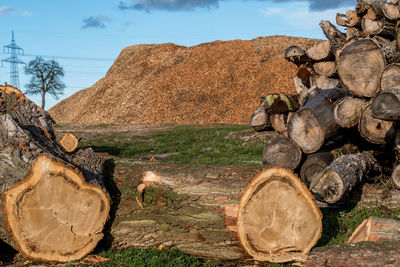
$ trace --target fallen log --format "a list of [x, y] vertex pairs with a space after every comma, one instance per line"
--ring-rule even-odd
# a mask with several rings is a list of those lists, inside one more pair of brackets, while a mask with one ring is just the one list
[[311, 184], [313, 176], [318, 173], [322, 171], [331, 164], [331, 163], [334, 159], [334, 155], [332, 153], [328, 152], [319, 152], [321, 153], [317, 153], [309, 155], [303, 164], [300, 171], [300, 176], [302, 181], [308, 186]]
[[340, 84], [340, 80], [339, 79], [329, 78], [325, 76], [322, 75], [322, 76], [317, 77], [315, 81], [316, 82], [316, 86], [321, 89], [331, 89], [338, 88]]
[[328, 61], [334, 59], [334, 57], [332, 53], [331, 52], [331, 40], [327, 40], [313, 46], [306, 50], [306, 55], [311, 59], [314, 61]]
[[250, 121], [250, 127], [251, 127], [256, 131], [263, 131], [269, 129], [271, 129], [271, 124], [269, 120], [269, 115], [263, 107], [261, 107], [256, 110], [255, 110], [251, 116]]
[[383, 8], [383, 12], [386, 17], [390, 20], [396, 20], [400, 18], [400, 13], [398, 5], [396, 5], [392, 3], [385, 3]]
[[356, 126], [360, 120], [361, 114], [365, 107], [367, 103], [367, 101], [363, 99], [347, 96], [342, 99], [335, 105], [334, 110], [334, 116], [337, 124], [344, 128], [350, 128]]
[[324, 33], [328, 40], [330, 40], [331, 44], [331, 51], [333, 55], [336, 55], [336, 51], [340, 50], [347, 41], [346, 38], [345, 34], [340, 31], [333, 25], [328, 21], [321, 21], [319, 24]]
[[376, 43], [369, 39], [362, 39], [353, 42], [345, 47], [340, 53], [337, 64], [338, 73], [343, 84], [348, 90], [356, 95], [364, 97], [373, 97], [379, 90], [381, 76], [385, 68], [385, 59], [381, 51]]
[[247, 187], [241, 198], [240, 202], [238, 218], [238, 235], [241, 243], [245, 250], [258, 261], [281, 262], [288, 262], [298, 260], [303, 260], [321, 236], [322, 228], [322, 215], [311, 194], [303, 183], [289, 170], [277, 167], [265, 170], [255, 178]]
[[47, 112], [38, 107], [20, 93], [10, 92], [0, 88], [0, 192], [1, 196], [0, 205], [0, 239], [30, 258], [41, 261], [66, 262], [79, 259], [90, 253], [96, 246], [103, 235], [102, 230], [107, 219], [110, 207], [108, 196], [104, 189], [102, 170], [102, 160], [90, 149], [80, 150], [73, 154], [66, 154], [56, 140], [52, 125], [53, 121]]
[[78, 147], [79, 142], [75, 135], [71, 134], [65, 134], [60, 140], [59, 142], [66, 152], [70, 153], [75, 151]]
[[313, 176], [310, 186], [310, 189], [318, 200], [332, 204], [344, 199], [347, 195], [357, 184], [361, 182], [370, 169], [376, 164], [372, 154], [365, 152], [356, 154], [344, 155], [336, 159], [324, 170], [318, 174]]
[[334, 61], [324, 61], [322, 62], [318, 62], [313, 65], [314, 69], [317, 74], [329, 77], [333, 76], [336, 72], [336, 62]]
[[272, 139], [265, 145], [262, 156], [262, 162], [265, 167], [271, 167], [280, 166], [294, 170], [298, 167], [301, 161], [302, 157], [302, 153], [300, 147], [294, 142], [288, 138], [281, 136], [279, 136]]
[[350, 266], [359, 267], [394, 266], [400, 265], [400, 256], [398, 249], [400, 246], [400, 241], [385, 240], [380, 242], [363, 242], [338, 246], [322, 247], [313, 249], [307, 259], [302, 266], [307, 267], [346, 267]]
[[[333, 107], [331, 101], [326, 96], [329, 90], [319, 90], [317, 89], [312, 92], [305, 105], [300, 108], [297, 112], [294, 112], [287, 125], [289, 137], [299, 145], [304, 153], [313, 153], [319, 150], [325, 142], [329, 138], [336, 134], [339, 128], [335, 120], [333, 112]], [[341, 94], [341, 90], [331, 90], [333, 96], [336, 92], [339, 96]]]
[[400, 86], [400, 64], [395, 63], [388, 66], [387, 66], [382, 74], [381, 81], [380, 80], [381, 91], [385, 91], [391, 88], [395, 87]]
[[347, 244], [368, 241], [378, 242], [384, 240], [400, 240], [400, 221], [395, 220], [386, 218], [370, 217], [362, 222], [355, 230], [351, 236], [346, 243]]
[[371, 104], [371, 112], [372, 110], [371, 117], [382, 120], [396, 121], [400, 119], [400, 86], [388, 89], [387, 89], [381, 93], [376, 97], [374, 99]]
[[368, 141], [374, 144], [383, 144], [390, 143], [393, 139], [395, 135], [396, 131], [395, 129], [395, 125], [393, 121], [386, 121], [374, 118], [372, 115], [372, 111], [371, 104], [368, 104], [362, 112], [358, 126], [358, 129], [362, 137], [363, 137]]
[[271, 124], [273, 129], [280, 134], [286, 137], [287, 133], [287, 127], [288, 115], [286, 114], [272, 114], [270, 118]]
[[287, 48], [284, 54], [284, 58], [288, 61], [293, 63], [297, 65], [307, 64], [311, 61], [307, 54], [306, 53], [301, 47], [295, 46], [289, 46], [291, 47]]

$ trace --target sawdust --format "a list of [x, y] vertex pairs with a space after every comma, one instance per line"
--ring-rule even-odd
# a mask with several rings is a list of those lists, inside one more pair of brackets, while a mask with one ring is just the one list
[[307, 48], [321, 40], [280, 36], [258, 37], [249, 41], [244, 40], [218, 41], [187, 47], [171, 44], [135, 45], [124, 48], [104, 78], [91, 87], [80, 91], [50, 109], [50, 113], [57, 123], [72, 123], [95, 124], [104, 123], [127, 124], [148, 124], [153, 125], [172, 124], [244, 123], [248, 123], [251, 114], [259, 105], [259, 97], [273, 92], [295, 93], [292, 78], [297, 70], [296, 66], [285, 61], [283, 54], [286, 48], [292, 45], [296, 45]]

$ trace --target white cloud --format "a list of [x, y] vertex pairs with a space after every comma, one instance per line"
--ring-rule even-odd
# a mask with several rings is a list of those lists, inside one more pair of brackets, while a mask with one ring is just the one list
[[15, 9], [13, 7], [9, 6], [3, 6], [1, 7], [0, 8], [0, 16], [3, 15], [4, 15], [15, 12]]

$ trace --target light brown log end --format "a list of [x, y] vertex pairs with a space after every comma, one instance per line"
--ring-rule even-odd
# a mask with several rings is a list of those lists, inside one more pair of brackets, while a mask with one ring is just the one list
[[321, 236], [322, 226], [322, 215], [312, 195], [307, 188], [291, 170], [278, 167], [266, 169], [253, 179], [244, 192], [241, 198], [240, 202], [238, 218], [238, 235], [242, 245], [249, 254], [259, 261], [280, 262], [288, 262], [296, 260], [303, 260]]
[[23, 181], [4, 193], [4, 211], [7, 218], [10, 232], [19, 251], [33, 259], [48, 262], [66, 262], [81, 259], [92, 251], [103, 236], [102, 231], [109, 214], [110, 206], [108, 195], [99, 187], [86, 183], [82, 175], [78, 172], [66, 166], [62, 163], [53, 160], [47, 156], [43, 155], [36, 159], [31, 171]]
[[398, 221], [386, 218], [370, 217], [362, 222], [355, 230], [349, 239], [345, 244], [367, 241], [377, 242], [383, 240], [400, 240], [400, 221]]
[[75, 135], [71, 134], [66, 134], [60, 139], [59, 143], [64, 149], [67, 153], [71, 153], [75, 151], [78, 148], [79, 142]]

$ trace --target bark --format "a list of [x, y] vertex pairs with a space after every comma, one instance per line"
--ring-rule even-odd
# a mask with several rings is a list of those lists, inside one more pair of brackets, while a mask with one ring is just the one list
[[349, 22], [349, 20], [345, 14], [343, 14], [337, 13], [336, 16], [336, 24], [338, 24], [340, 26], [347, 26], [347, 25]]
[[[47, 112], [37, 106], [20, 93], [11, 93], [0, 86], [0, 193], [2, 197], [0, 201], [0, 238], [7, 243], [27, 256], [36, 260], [65, 262], [82, 258], [92, 251], [103, 236], [102, 230], [108, 216], [110, 206], [108, 196], [104, 189], [102, 170], [102, 160], [90, 150], [81, 150], [74, 154], [66, 154], [56, 140], [52, 126], [53, 121]], [[78, 155], [85, 155], [85, 160]]]
[[376, 43], [381, 52], [384, 56], [386, 63], [389, 64], [395, 63], [399, 62], [400, 58], [400, 57], [397, 46], [397, 42], [395, 41], [391, 41], [388, 39], [384, 38], [380, 36], [375, 36], [372, 40]]
[[334, 59], [334, 57], [332, 53], [331, 52], [331, 42], [330, 40], [326, 40], [307, 49], [306, 53], [308, 57], [314, 61], [325, 61]]
[[388, 1], [384, 0], [358, 0], [357, 3], [356, 9], [357, 13], [364, 13], [370, 10], [371, 10], [377, 15], [383, 14], [382, 8], [383, 10], [384, 4]]
[[313, 66], [316, 73], [324, 76], [329, 77], [333, 76], [336, 72], [336, 62], [334, 61], [322, 61], [324, 62], [319, 62], [314, 64]]
[[378, 119], [372, 117], [372, 111], [371, 104], [368, 104], [363, 111], [359, 122], [358, 129], [362, 137], [363, 137], [368, 141], [374, 144], [383, 144], [390, 143], [393, 139], [396, 133], [395, 126], [394, 122], [390, 121], [386, 121]]
[[[331, 101], [326, 97], [329, 94], [333, 97], [336, 92], [339, 96], [341, 90], [318, 90], [319, 89], [313, 91], [312, 95], [309, 96], [305, 105], [292, 115], [288, 123], [288, 133], [291, 139], [300, 146], [304, 153], [313, 153], [319, 150], [325, 142], [328, 139], [337, 133], [339, 127], [335, 121], [333, 111], [333, 107]], [[328, 91], [332, 92], [328, 94]]]
[[302, 153], [300, 147], [290, 139], [282, 136], [277, 137], [272, 139], [265, 145], [262, 157], [262, 161], [265, 167], [269, 167], [280, 166], [286, 168], [292, 169], [292, 170], [296, 169], [299, 165], [302, 157]]
[[300, 78], [302, 82], [305, 86], [310, 87], [310, 80], [313, 75], [315, 75], [315, 73], [312, 67], [304, 65], [300, 65], [297, 71], [296, 76], [296, 77]]
[[362, 181], [365, 176], [375, 163], [375, 160], [371, 153], [364, 153], [344, 155], [334, 160], [328, 167], [318, 174], [314, 176], [310, 185], [310, 189], [314, 194], [318, 200], [332, 204], [344, 199], [347, 195], [356, 185]]
[[296, 46], [289, 46], [291, 47], [287, 48], [284, 54], [285, 59], [288, 61], [293, 63], [297, 65], [307, 64], [311, 61], [304, 50], [300, 47]]
[[322, 171], [334, 160], [334, 156], [332, 153], [328, 152], [319, 152], [321, 153], [317, 153], [309, 155], [303, 164], [300, 171], [300, 176], [302, 181], [308, 186], [309, 186], [312, 181], [312, 177], [316, 174]]
[[256, 131], [262, 131], [266, 130], [271, 129], [271, 124], [269, 120], [269, 115], [263, 107], [261, 107], [256, 110], [255, 110], [251, 116], [250, 121], [250, 127], [251, 127]]
[[369, 39], [360, 39], [362, 40], [355, 41], [345, 47], [340, 53], [337, 63], [338, 73], [343, 84], [349, 91], [356, 95], [364, 97], [373, 97], [379, 91], [380, 79], [385, 67], [385, 59], [381, 51], [376, 43]]
[[396, 121], [400, 119], [400, 86], [385, 90], [376, 97], [374, 99], [371, 104], [371, 111], [372, 109], [371, 117], [382, 120]]
[[369, 241], [378, 242], [384, 240], [400, 240], [400, 221], [398, 221], [386, 218], [370, 217], [362, 222], [355, 230], [349, 239], [345, 244], [356, 243], [365, 241]]
[[75, 151], [78, 147], [79, 142], [75, 135], [71, 134], [65, 134], [60, 140], [59, 142], [60, 144], [66, 152], [70, 153]]
[[334, 108], [334, 116], [337, 124], [344, 128], [350, 128], [356, 126], [360, 120], [361, 114], [367, 104], [367, 100], [347, 96], [339, 101]]
[[317, 248], [312, 251], [302, 266], [307, 267], [346, 267], [350, 266], [359, 267], [373, 267], [396, 266], [400, 265], [400, 255], [397, 250], [400, 246], [400, 241], [385, 240], [381, 242], [364, 242], [353, 244]]
[[252, 180], [241, 197], [238, 218], [238, 234], [242, 245], [246, 251], [258, 261], [281, 262], [289, 262], [295, 260], [303, 259], [320, 238], [322, 230], [322, 215], [315, 202], [313, 197], [304, 184], [289, 170], [281, 168], [274, 168], [265, 170]]
[[392, 64], [388, 66], [387, 66], [382, 74], [381, 81], [380, 80], [381, 91], [385, 91], [391, 88], [400, 86], [400, 64]]

